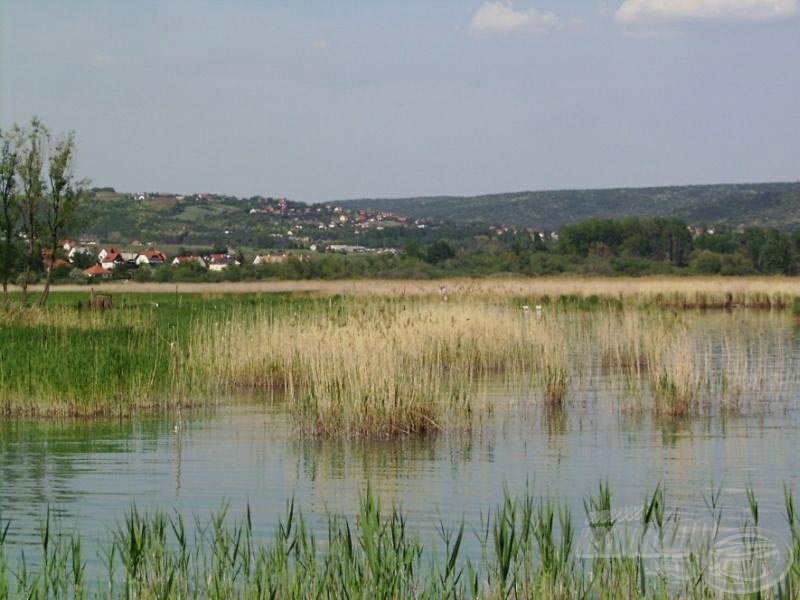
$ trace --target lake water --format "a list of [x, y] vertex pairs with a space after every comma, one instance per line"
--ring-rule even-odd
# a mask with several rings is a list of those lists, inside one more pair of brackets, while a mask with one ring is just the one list
[[540, 410], [538, 397], [498, 391], [491, 399], [497, 409], [470, 433], [443, 434], [433, 438], [392, 441], [311, 441], [298, 439], [286, 412], [265, 402], [241, 402], [210, 409], [183, 412], [183, 424], [176, 432], [174, 416], [81, 422], [5, 422], [0, 427], [0, 505], [3, 519], [11, 521], [8, 542], [12, 548], [29, 546], [37, 540], [37, 526], [49, 507], [65, 530], [77, 525], [87, 543], [102, 537], [131, 504], [204, 516], [228, 501], [231, 516], [240, 517], [249, 503], [257, 529], [266, 536], [293, 495], [309, 520], [324, 538], [327, 512], [353, 514], [368, 480], [385, 504], [401, 504], [424, 539], [433, 533], [440, 520], [452, 523], [464, 518], [472, 526], [502, 499], [503, 486], [520, 493], [528, 483], [536, 493], [565, 499], [580, 525], [584, 517], [582, 498], [608, 478], [616, 507], [641, 504], [644, 494], [663, 481], [670, 505], [682, 508], [702, 506], [703, 496], [721, 484], [724, 505], [746, 508], [744, 489], [749, 484], [755, 488], [764, 514], [778, 526], [782, 509], [784, 483], [800, 491], [797, 458], [800, 454], [800, 422], [797, 398], [745, 417], [717, 415], [677, 422], [659, 420], [647, 414], [629, 416], [615, 409], [615, 393], [591, 386], [575, 391], [563, 411], [553, 414]]

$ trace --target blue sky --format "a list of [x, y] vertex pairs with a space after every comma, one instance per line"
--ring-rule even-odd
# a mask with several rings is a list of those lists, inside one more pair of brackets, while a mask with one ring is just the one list
[[728, 182], [797, 180], [800, 176], [800, 4], [799, 0], [498, 0], [363, 1], [95, 2], [5, 1], [0, 6], [0, 126], [26, 121], [38, 114], [54, 132], [75, 130], [79, 146], [79, 175], [122, 190], [282, 195], [305, 201], [358, 197], [488, 193], [515, 190]]

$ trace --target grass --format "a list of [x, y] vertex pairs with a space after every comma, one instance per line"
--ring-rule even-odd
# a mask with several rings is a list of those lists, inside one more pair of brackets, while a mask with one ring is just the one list
[[571, 385], [601, 378], [624, 393], [620, 408], [646, 410], [677, 417], [714, 410], [744, 410], [767, 398], [774, 402], [787, 402], [798, 383], [791, 332], [781, 314], [739, 315], [679, 313], [657, 309], [602, 309], [587, 311], [554, 307], [538, 311], [522, 310], [506, 304], [481, 301], [345, 299], [334, 310], [307, 314], [285, 321], [254, 313], [246, 320], [237, 315], [210, 327], [200, 327], [189, 356], [198, 356], [217, 339], [217, 356], [210, 378], [221, 386], [253, 386], [280, 387], [301, 428], [314, 435], [390, 435], [428, 432], [469, 425], [471, 418], [491, 408], [480, 385], [492, 377], [516, 386], [527, 381], [532, 398], [555, 407], [568, 403]]
[[[102, 597], [115, 598], [519, 598], [700, 598], [733, 597], [796, 598], [800, 575], [795, 557], [800, 549], [800, 527], [791, 489], [785, 488], [785, 547], [773, 546], [789, 567], [785, 577], [757, 580], [762, 568], [770, 569], [776, 557], [760, 550], [758, 501], [752, 489], [746, 490], [750, 513], [738, 522], [738, 559], [725, 564], [727, 571], [717, 569], [715, 550], [731, 531], [720, 527], [722, 510], [718, 492], [707, 499], [706, 527], [681, 536], [677, 510], [669, 508], [662, 485], [644, 496], [640, 506], [615, 511], [609, 486], [601, 482], [597, 493], [586, 495], [584, 524], [577, 530], [578, 519], [557, 498], [536, 496], [528, 487], [520, 497], [505, 491], [501, 503], [482, 517], [476, 529], [440, 523], [438, 536], [424, 541], [410, 527], [404, 512], [394, 506], [386, 510], [368, 486], [362, 495], [355, 518], [329, 515], [326, 535], [314, 535], [293, 500], [287, 502], [284, 516], [277, 521], [272, 539], [259, 538], [250, 509], [239, 519], [231, 519], [225, 506], [203, 519], [186, 522], [180, 513], [141, 512], [133, 506], [105, 537], [97, 541], [102, 565], [90, 572], [85, 543], [78, 532], [64, 534], [48, 511], [40, 528], [38, 551], [16, 557], [5, 542], [10, 524], [0, 526], [0, 598]], [[734, 586], [744, 576], [764, 587], [756, 596]]]
[[650, 410], [672, 418], [718, 410], [742, 411], [764, 399], [782, 403], [800, 383], [790, 322], [782, 311], [691, 311], [597, 295], [539, 296], [488, 294], [481, 288], [468, 293], [450, 294], [447, 302], [437, 295], [344, 295], [118, 294], [113, 310], [101, 313], [76, 310], [79, 294], [57, 294], [48, 309], [13, 309], [0, 316], [0, 399], [7, 415], [57, 415], [128, 414], [147, 409], [172, 409], [182, 405], [209, 402], [247, 388], [281, 395], [302, 433], [318, 436], [357, 436], [378, 437], [431, 434], [444, 429], [469, 427], [492, 406], [483, 388], [488, 381], [521, 387], [532, 400], [559, 408], [569, 406], [572, 390], [600, 378], [618, 394], [620, 410]]
[[[382, 280], [228, 282], [200, 284], [163, 284], [103, 283], [98, 290], [127, 294], [167, 294], [178, 290], [183, 294], [227, 294], [312, 293], [320, 295], [375, 296], [394, 298], [413, 296], [438, 296], [440, 287], [445, 285], [451, 298], [516, 299], [526, 298], [531, 306], [542, 303], [535, 301], [547, 298], [555, 300], [562, 296], [585, 299], [594, 296], [605, 301], [616, 300], [632, 306], [652, 304], [677, 308], [705, 308], [722, 307], [728, 304], [741, 307], [784, 308], [791, 306], [794, 298], [800, 297], [800, 279], [795, 277], [773, 276], [733, 277], [707, 276], [585, 277], [566, 276], [529, 278], [515, 277], [453, 278], [442, 280]], [[64, 285], [57, 289], [72, 292], [85, 292], [85, 286]]]
[[271, 307], [276, 311], [302, 309], [306, 300], [278, 294], [258, 299], [252, 296], [222, 297], [214, 295], [178, 296], [171, 294], [147, 295], [114, 295], [115, 308], [104, 313], [77, 309], [78, 302], [86, 303], [87, 294], [58, 293], [52, 296], [53, 304], [45, 309], [15, 307], [0, 315], [0, 403], [6, 415], [77, 416], [106, 414], [127, 415], [138, 411], [173, 407], [182, 394], [192, 391], [182, 356], [195, 323], [200, 318], [213, 319], [237, 310], [242, 311], [254, 306]]

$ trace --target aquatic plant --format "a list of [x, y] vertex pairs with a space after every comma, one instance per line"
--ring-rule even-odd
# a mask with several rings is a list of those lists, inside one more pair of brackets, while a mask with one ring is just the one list
[[8, 523], [0, 528], [0, 597], [206, 598], [306, 598], [310, 597], [449, 598], [547, 597], [552, 598], [702, 598], [729, 597], [792, 598], [798, 590], [800, 571], [795, 557], [800, 549], [800, 531], [791, 488], [784, 489], [786, 520], [785, 546], [764, 547], [759, 528], [758, 501], [751, 489], [747, 492], [750, 515], [739, 524], [735, 555], [723, 563], [715, 562], [715, 545], [730, 542], [720, 525], [721, 503], [713, 492], [702, 531], [692, 525], [692, 535], [679, 534], [678, 512], [670, 509], [663, 485], [644, 495], [641, 506], [615, 512], [610, 487], [602, 482], [596, 494], [588, 494], [584, 503], [586, 529], [579, 532], [574, 529], [575, 517], [555, 498], [536, 496], [529, 487], [518, 497], [505, 490], [500, 504], [482, 517], [479, 527], [471, 532], [464, 523], [439, 526], [439, 536], [425, 541], [411, 528], [404, 512], [395, 506], [385, 510], [369, 485], [361, 496], [356, 516], [328, 515], [326, 535], [314, 535], [294, 500], [287, 501], [284, 515], [274, 524], [272, 538], [261, 535], [249, 506], [242, 517], [232, 521], [225, 505], [205, 519], [196, 516], [189, 526], [179, 513], [143, 512], [132, 506], [108, 536], [98, 541], [102, 564], [88, 564], [80, 532], [65, 534], [49, 511], [43, 520], [38, 548], [17, 553], [7, 542]]
[[171, 410], [233, 394], [244, 388], [263, 390], [266, 397], [279, 395], [302, 433], [323, 436], [390, 436], [433, 433], [450, 428], [470, 427], [475, 419], [492, 408], [484, 391], [486, 384], [516, 386], [529, 401], [568, 408], [569, 391], [602, 378], [606, 386], [620, 390], [620, 408], [678, 416], [714, 410], [745, 411], [750, 401], [783, 402], [800, 383], [800, 372], [786, 316], [778, 312], [682, 312], [650, 306], [609, 305], [594, 299], [579, 307], [574, 298], [534, 306], [484, 295], [481, 288], [472, 295], [443, 299], [421, 295], [392, 298], [379, 296], [266, 296], [204, 295], [122, 296], [111, 311], [100, 313], [76, 310], [76, 295], [53, 293], [48, 309], [16, 309], [0, 315], [0, 398], [5, 414], [58, 415], [128, 414], [147, 409]]

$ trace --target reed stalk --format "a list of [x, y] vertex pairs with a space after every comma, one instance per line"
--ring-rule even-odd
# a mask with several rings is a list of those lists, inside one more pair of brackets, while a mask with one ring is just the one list
[[[439, 536], [423, 541], [398, 507], [384, 509], [374, 491], [367, 485], [353, 518], [330, 514], [321, 536], [313, 533], [293, 499], [287, 502], [285, 514], [275, 523], [271, 540], [258, 534], [250, 508], [240, 519], [231, 519], [225, 505], [205, 519], [195, 518], [189, 527], [179, 513], [171, 516], [161, 511], [141, 512], [133, 506], [100, 545], [103, 569], [88, 569], [80, 532], [66, 534], [48, 512], [42, 523], [37, 552], [18, 553], [6, 542], [7, 523], [0, 530], [0, 597], [141, 598], [306, 598], [310, 597], [389, 598], [503, 598], [507, 597], [588, 598], [697, 598], [738, 597], [793, 598], [800, 587], [800, 572], [795, 558], [800, 547], [800, 528], [791, 489], [784, 488], [786, 525], [781, 532], [787, 544], [765, 554], [759, 528], [760, 506], [753, 490], [746, 492], [750, 516], [741, 520], [735, 562], [716, 563], [715, 548], [730, 535], [718, 527], [724, 510], [717, 494], [712, 494], [705, 523], [713, 525], [686, 535], [679, 533], [677, 510], [670, 508], [662, 485], [645, 494], [640, 509], [614, 512], [611, 489], [603, 482], [596, 493], [587, 495], [584, 503], [589, 532], [575, 530], [576, 517], [559, 500], [535, 495], [529, 487], [518, 497], [505, 490], [500, 505], [484, 516], [477, 530], [470, 532], [463, 522], [452, 528], [441, 524]], [[745, 591], [735, 586], [744, 580], [762, 588]], [[787, 569], [770, 570], [775, 560], [783, 561]], [[724, 569], [734, 569], [728, 581]], [[478, 555], [466, 546], [480, 549]]]

